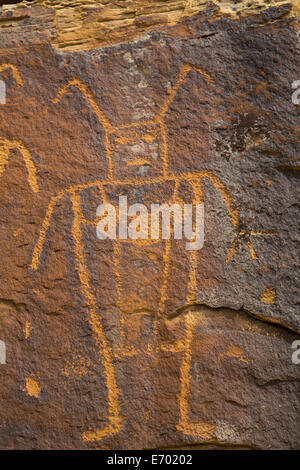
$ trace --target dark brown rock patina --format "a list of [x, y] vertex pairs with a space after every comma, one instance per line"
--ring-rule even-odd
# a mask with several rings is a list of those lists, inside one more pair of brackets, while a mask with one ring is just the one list
[[[299, 108], [292, 103], [292, 83], [299, 78], [299, 56], [297, 50], [298, 19], [289, 17], [290, 5], [276, 6], [239, 19], [223, 14], [214, 5], [173, 25], [161, 26], [130, 42], [84, 51], [66, 52], [56, 47], [53, 9], [35, 5], [19, 9], [22, 25], [1, 30], [0, 79], [6, 82], [7, 102], [0, 106], [0, 212], [1, 216], [0, 311], [0, 337], [7, 345], [7, 365], [0, 365], [0, 448], [122, 449], [167, 447], [292, 449], [299, 448], [299, 365], [292, 364], [292, 343], [299, 338], [299, 157]], [[101, 241], [96, 238], [96, 207], [105, 201], [117, 205], [119, 196], [127, 195], [129, 203], [205, 203], [205, 244], [201, 251], [186, 251], [182, 240]], [[28, 13], [29, 30], [25, 28], [24, 10]]]

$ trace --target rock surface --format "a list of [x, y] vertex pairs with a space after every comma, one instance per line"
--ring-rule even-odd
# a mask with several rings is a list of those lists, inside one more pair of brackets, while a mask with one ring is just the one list
[[[299, 290], [299, 106], [292, 103], [292, 83], [299, 78], [299, 7], [295, 4], [272, 2], [206, 4], [182, 1], [78, 2], [75, 8], [58, 1], [40, 1], [0, 7], [0, 79], [6, 83], [6, 104], [0, 104], [0, 250], [0, 339], [6, 343], [6, 365], [0, 365], [0, 448], [69, 449], [222, 448], [295, 449], [300, 447], [299, 408], [300, 366], [292, 362], [293, 342], [300, 339]], [[117, 205], [120, 195], [128, 196], [128, 204], [205, 203], [205, 244], [200, 251], [186, 251], [183, 240], [100, 241], [96, 235], [96, 207], [105, 201]]]

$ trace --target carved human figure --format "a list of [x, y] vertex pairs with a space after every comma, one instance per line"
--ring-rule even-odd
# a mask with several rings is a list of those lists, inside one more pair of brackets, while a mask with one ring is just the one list
[[[232, 242], [224, 262], [229, 262], [236, 251], [239, 237], [239, 215], [232, 194], [218, 176], [209, 170], [189, 171], [176, 174], [169, 169], [168, 141], [165, 117], [180, 88], [185, 82], [191, 71], [197, 71], [209, 87], [215, 83], [209, 74], [197, 67], [186, 65], [181, 69], [174, 85], [160, 111], [154, 119], [114, 126], [98, 104], [91, 90], [79, 79], [70, 80], [58, 93], [55, 103], [62, 100], [65, 94], [75, 87], [79, 89], [100, 120], [105, 131], [106, 156], [109, 170], [107, 178], [69, 187], [51, 199], [33, 253], [31, 268], [38, 271], [44, 252], [45, 242], [53, 223], [54, 212], [61, 202], [67, 199], [72, 203], [72, 223], [71, 227], [77, 275], [79, 280], [80, 291], [88, 310], [89, 319], [104, 370], [107, 390], [108, 416], [107, 425], [100, 429], [87, 430], [83, 435], [85, 441], [97, 441], [117, 433], [122, 428], [121, 397], [115, 365], [115, 359], [138, 357], [152, 357], [161, 347], [160, 331], [166, 317], [171, 317], [197, 303], [198, 251], [184, 251], [182, 240], [107, 240], [103, 242], [96, 239], [96, 207], [101, 203], [116, 204], [120, 195], [128, 196], [128, 203], [142, 203], [148, 207], [153, 203], [204, 204], [204, 181], [208, 182], [222, 203], [232, 229]], [[116, 322], [119, 326], [119, 336], [112, 345], [103, 326], [103, 316], [106, 322]], [[132, 316], [139, 319], [143, 333], [140, 337], [132, 331]], [[181, 409], [181, 432], [189, 433], [186, 410]], [[186, 334], [189, 335], [190, 317], [187, 317]], [[192, 425], [190, 433], [197, 434], [197, 426]], [[119, 308], [112, 316], [112, 310], [115, 305]], [[189, 343], [192, 339], [188, 335], [185, 342]]]

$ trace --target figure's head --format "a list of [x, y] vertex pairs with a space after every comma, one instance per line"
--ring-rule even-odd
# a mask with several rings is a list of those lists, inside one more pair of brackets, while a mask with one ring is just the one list
[[135, 124], [120, 128], [114, 129], [110, 135], [109, 145], [114, 169], [114, 180], [123, 180], [156, 178], [163, 175], [164, 165], [164, 145], [163, 136], [160, 125], [153, 122], [154, 123]]
[[115, 181], [124, 181], [157, 178], [161, 176], [165, 176], [168, 172], [168, 146], [164, 120], [166, 115], [180, 88], [184, 83], [189, 73], [193, 71], [198, 72], [208, 83], [213, 84], [214, 82], [210, 74], [198, 67], [188, 64], [186, 64], [181, 67], [180, 71], [174, 80], [174, 85], [169, 90], [165, 100], [153, 120], [137, 122], [131, 124], [115, 125], [109, 116], [98, 103], [98, 101], [91, 89], [80, 79], [76, 78], [71, 79], [66, 85], [61, 88], [53, 102], [58, 103], [70, 88], [76, 87], [81, 92], [88, 102], [102, 124], [106, 134], [106, 146], [109, 168], [109, 178]]

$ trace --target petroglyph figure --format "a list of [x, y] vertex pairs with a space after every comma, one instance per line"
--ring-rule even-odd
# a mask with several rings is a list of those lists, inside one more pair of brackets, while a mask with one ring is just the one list
[[[55, 102], [61, 101], [65, 94], [76, 88], [80, 91], [101, 122], [105, 132], [106, 155], [108, 163], [108, 178], [68, 187], [51, 199], [33, 252], [32, 267], [35, 271], [39, 268], [46, 238], [51, 225], [54, 211], [58, 203], [67, 197], [71, 199], [73, 215], [72, 232], [75, 250], [76, 266], [81, 288], [81, 293], [89, 307], [89, 319], [104, 368], [108, 395], [108, 425], [102, 429], [84, 432], [83, 439], [87, 441], [95, 441], [114, 434], [120, 430], [122, 425], [120, 406], [120, 391], [118, 387], [114, 362], [115, 358], [139, 354], [139, 350], [126, 342], [125, 325], [129, 314], [133, 312], [141, 314], [150, 312], [154, 318], [153, 335], [155, 340], [147, 348], [152, 354], [159, 346], [155, 339], [169, 297], [168, 289], [172, 273], [171, 261], [174, 256], [172, 241], [168, 240], [123, 240], [113, 241], [114, 265], [114, 275], [116, 280], [118, 297], [117, 304], [120, 311], [120, 332], [121, 344], [117, 347], [111, 346], [104, 331], [99, 311], [99, 304], [89, 268], [87, 249], [85, 242], [85, 230], [92, 227], [96, 235], [97, 218], [88, 218], [84, 210], [82, 196], [86, 190], [97, 189], [101, 195], [101, 203], [113, 203], [114, 195], [136, 193], [141, 195], [143, 203], [159, 202], [171, 204], [182, 203], [181, 185], [187, 184], [191, 191], [193, 204], [204, 204], [203, 181], [209, 181], [225, 205], [232, 228], [233, 240], [225, 262], [229, 262], [237, 251], [239, 239], [246, 234], [240, 230], [240, 218], [231, 192], [215, 173], [208, 170], [171, 174], [169, 167], [168, 144], [165, 117], [180, 88], [191, 71], [197, 71], [211, 88], [215, 82], [206, 71], [191, 65], [184, 65], [181, 70], [159, 113], [151, 120], [114, 126], [99, 105], [94, 95], [87, 85], [77, 78], [70, 80], [58, 93]], [[189, 392], [188, 371], [191, 366], [191, 356], [188, 351], [193, 338], [195, 317], [191, 314], [187, 314], [186, 321], [185, 353], [182, 364], [180, 407], [181, 418], [178, 429], [188, 435], [210, 436], [210, 429], [203, 429], [203, 425], [188, 422], [188, 396]], [[129, 278], [128, 283], [125, 287], [121, 267], [130, 260], [146, 263], [150, 260], [159, 277], [158, 290], [146, 304], [139, 275], [132, 270], [133, 278]], [[188, 307], [197, 303], [197, 277], [198, 251], [192, 251], [185, 255], [188, 267], [187, 292], [183, 307]], [[252, 259], [257, 259], [252, 242], [247, 241]], [[248, 234], [252, 236], [267, 235], [271, 233], [253, 231]], [[158, 201], [159, 196], [166, 199]]]
[[24, 82], [22, 76], [17, 67], [13, 64], [7, 63], [5, 63], [0, 65], [0, 73], [7, 70], [11, 72], [18, 85], [22, 86], [22, 87], [24, 86]]
[[37, 174], [37, 170], [30, 151], [25, 144], [21, 141], [17, 139], [12, 139], [14, 140], [0, 138], [0, 179], [3, 174], [5, 170], [9, 163], [10, 154], [12, 150], [17, 149], [21, 154], [24, 160], [27, 169], [28, 175], [28, 181], [33, 192], [39, 192], [39, 187]]
[[[10, 154], [12, 150], [17, 149], [21, 154], [24, 160], [27, 169], [28, 175], [28, 181], [30, 185], [33, 192], [39, 192], [39, 187], [37, 173], [37, 169], [34, 162], [30, 151], [23, 141], [16, 139], [8, 139], [0, 137], [0, 179], [3, 174], [5, 170], [9, 163]], [[24, 87], [24, 82], [21, 74], [18, 68], [13, 64], [8, 63], [0, 64], [0, 73], [7, 71], [11, 72], [16, 82], [19, 86]], [[7, 104], [6, 95], [6, 85], [4, 81], [0, 81], [0, 104]], [[3, 99], [1, 102], [1, 97]]]
[[[23, 87], [24, 86], [24, 82], [21, 74], [16, 66], [12, 64], [6, 63], [0, 65], [0, 73], [4, 72], [5, 71], [10, 71], [18, 85]], [[2, 80], [0, 80], [0, 104], [3, 105], [7, 104], [7, 98], [6, 93], [7, 95], [7, 89], [6, 82]]]

